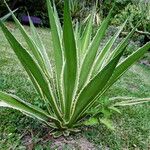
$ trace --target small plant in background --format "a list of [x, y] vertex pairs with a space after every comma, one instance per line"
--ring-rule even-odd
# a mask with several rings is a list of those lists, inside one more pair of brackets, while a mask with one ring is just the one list
[[126, 97], [114, 97], [110, 98], [106, 97], [101, 97], [103, 98], [98, 99], [96, 103], [95, 102], [95, 107], [92, 107], [87, 113], [90, 119], [84, 122], [84, 125], [90, 126], [92, 125], [103, 124], [108, 128], [112, 130], [115, 130], [115, 128], [113, 124], [112, 117], [114, 114], [119, 113], [117, 114], [122, 114], [120, 110], [120, 106], [121, 107], [131, 106], [144, 103], [150, 101], [150, 98], [144, 98]]
[[[29, 47], [25, 49], [16, 39], [8, 29], [1, 19], [0, 21], [0, 25], [3, 32], [8, 41], [30, 78], [35, 88], [40, 95], [42, 100], [45, 104], [45, 108], [40, 108], [13, 95], [0, 92], [0, 106], [16, 109], [29, 116], [39, 120], [54, 130], [53, 132], [54, 136], [67, 135], [71, 132], [77, 132], [80, 126], [93, 124], [91, 120], [100, 121], [105, 124], [108, 124], [106, 119], [109, 115], [108, 110], [118, 111], [116, 106], [120, 106], [119, 103], [110, 106], [108, 102], [101, 101], [101, 98], [106, 91], [121, 77], [128, 68], [144, 55], [145, 52], [150, 49], [150, 42], [140, 48], [131, 55], [121, 62], [119, 61], [129, 41], [136, 29], [136, 26], [112, 51], [111, 49], [114, 43], [126, 24], [126, 20], [120, 28], [117, 33], [110, 38], [101, 51], [99, 51], [99, 46], [102, 41], [111, 19], [112, 9], [106, 19], [102, 22], [95, 36], [91, 37], [94, 12], [89, 17], [87, 23], [83, 31], [82, 31], [76, 26], [74, 30], [72, 23], [69, 6], [69, 0], [64, 0], [64, 19], [63, 26], [61, 26], [55, 5], [52, 6], [50, 0], [46, 0], [51, 28], [51, 34], [53, 46], [52, 55], [49, 55], [48, 51], [43, 44], [30, 18], [30, 22], [32, 37], [28, 34], [10, 9], [10, 11], [17, 26]], [[141, 102], [147, 102], [150, 100], [148, 99], [136, 101], [132, 100], [134, 104]], [[89, 113], [92, 109], [96, 109], [92, 115]], [[102, 118], [96, 117], [102, 114]], [[128, 100], [126, 105], [131, 103]]]

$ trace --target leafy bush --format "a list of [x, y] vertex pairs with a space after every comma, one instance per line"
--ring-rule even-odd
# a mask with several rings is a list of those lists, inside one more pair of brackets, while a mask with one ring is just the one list
[[[86, 0], [82, 1], [78, 0], [70, 0], [71, 5], [70, 7], [71, 11], [71, 15], [74, 20], [82, 21], [85, 17], [87, 17], [93, 8], [93, 7], [97, 6], [97, 15], [99, 15], [99, 17], [100, 21], [107, 16], [109, 11], [112, 6], [114, 1], [108, 1]], [[14, 1], [7, 0], [7, 2], [12, 10], [18, 8], [18, 11], [16, 13], [17, 18], [20, 20], [22, 15], [26, 15], [27, 13], [27, 11], [30, 15], [40, 17], [43, 21], [43, 25], [45, 26], [49, 26], [48, 17], [46, 9], [46, 2], [42, 0], [35, 0], [17, 1], [18, 0]], [[123, 1], [117, 0], [116, 5], [114, 10], [114, 14], [116, 14], [120, 12], [129, 2], [129, 0], [125, 0]], [[64, 1], [62, 0], [54, 0], [55, 3], [58, 11], [58, 14], [61, 20], [62, 23], [63, 21], [63, 5]], [[0, 17], [4, 14], [6, 14], [8, 10], [4, 3], [2, 2], [0, 5]], [[52, 0], [51, 1], [52, 3]]]
[[[36, 16], [42, 19], [43, 22], [41, 23], [45, 26], [49, 26], [48, 16], [47, 13], [46, 6], [46, 2], [42, 0], [35, 0], [17, 1], [12, 1], [8, 0], [6, 1], [11, 9], [18, 9], [16, 13], [17, 18], [21, 21], [21, 17], [24, 15], [27, 15], [27, 11], [31, 16]], [[88, 16], [89, 12], [93, 6], [93, 4], [89, 6], [86, 1], [72, 0], [70, 0], [70, 3], [71, 15], [74, 20], [78, 19], [79, 20], [80, 20]], [[53, 0], [55, 1], [58, 12], [59, 17], [60, 17], [62, 23], [63, 13], [63, 0]], [[7, 13], [8, 11], [8, 10], [4, 2], [3, 1], [0, 5], [0, 16]], [[95, 6], [95, 1], [94, 4]], [[91, 4], [91, 2], [89, 3]]]
[[[97, 100], [117, 81], [126, 70], [142, 56], [150, 47], [150, 42], [140, 48], [122, 62], [119, 61], [129, 41], [136, 29], [136, 26], [127, 36], [127, 37], [120, 42], [112, 52], [111, 49], [115, 41], [125, 26], [126, 22], [122, 25], [116, 34], [112, 36], [101, 51], [99, 53], [99, 46], [102, 40], [110, 22], [112, 13], [112, 9], [107, 17], [102, 23], [93, 39], [91, 39], [93, 17], [94, 13], [90, 15], [88, 22], [83, 32], [77, 27], [74, 29], [72, 24], [68, 0], [65, 0], [64, 13], [64, 24], [62, 28], [55, 6], [53, 9], [49, 0], [47, 0], [48, 13], [51, 27], [51, 33], [53, 45], [53, 55], [49, 55], [49, 51], [44, 46], [31, 20], [30, 22], [32, 33], [32, 37], [28, 34], [13, 13], [12, 14], [14, 20], [23, 37], [28, 45], [29, 49], [23, 47], [16, 39], [8, 29], [4, 23], [0, 19], [0, 25], [4, 34], [21, 63], [28, 74], [35, 88], [40, 95], [42, 100], [45, 104], [45, 108], [40, 108], [17, 97], [0, 91], [0, 106], [16, 109], [29, 116], [37, 119], [44, 123], [48, 126], [54, 128], [54, 135], [58, 136], [62, 134], [67, 135], [71, 132], [76, 132], [81, 125], [88, 124], [84, 121], [88, 118], [88, 111], [93, 108], [101, 106], [100, 101], [97, 105]], [[105, 124], [108, 122], [104, 119], [99, 120]], [[115, 105], [119, 107], [119, 104]], [[149, 100], [146, 99], [144, 102]]]
[[134, 27], [139, 21], [140, 20], [141, 20], [141, 24], [139, 26], [137, 30], [137, 33], [142, 34], [149, 37], [150, 40], [150, 16], [149, 18], [150, 14], [150, 1], [143, 1], [143, 0], [138, 2], [136, 1], [135, 3], [133, 0], [133, 3], [129, 3], [124, 9], [121, 13], [117, 14], [113, 20], [113, 24], [118, 25], [121, 23], [122, 23], [126, 20], [128, 16], [130, 16], [129, 18], [129, 22], [127, 26], [126, 27], [126, 31], [128, 31]]

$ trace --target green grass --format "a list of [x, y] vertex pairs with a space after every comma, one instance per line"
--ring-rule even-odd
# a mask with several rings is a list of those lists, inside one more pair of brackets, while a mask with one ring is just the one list
[[[132, 107], [127, 107], [122, 109], [122, 114], [120, 115], [116, 114], [113, 119], [116, 129], [115, 131], [111, 131], [102, 125], [93, 127], [91, 128], [83, 129], [82, 133], [72, 137], [76, 140], [78, 136], [86, 138], [98, 148], [99, 147], [105, 150], [109, 148], [112, 150], [129, 149], [146, 150], [150, 149], [150, 104], [144, 104]], [[37, 105], [42, 106], [42, 102], [39, 102], [40, 97], [35, 91], [27, 75], [22, 67], [4, 37], [0, 30], [0, 90], [15, 94], [22, 98], [26, 100]], [[36, 143], [37, 150], [45, 147], [38, 142], [38, 140], [47, 133], [47, 129], [42, 125], [38, 122], [21, 114], [19, 112], [8, 109], [0, 108], [0, 149], [6, 150], [9, 149], [25, 149], [23, 142], [24, 135], [33, 134], [32, 139]], [[148, 97], [150, 97], [150, 68], [136, 63], [105, 95], [109, 97], [120, 96]], [[38, 30], [41, 35], [44, 42], [49, 50], [52, 48], [48, 44], [50, 39], [49, 37], [48, 29], [39, 29]], [[22, 42], [24, 46], [26, 46], [22, 39], [20, 34], [13, 24], [9, 24], [13, 33], [15, 34], [16, 38]], [[46, 142], [45, 150], [48, 146], [50, 143]], [[29, 30], [29, 28], [26, 29]]]

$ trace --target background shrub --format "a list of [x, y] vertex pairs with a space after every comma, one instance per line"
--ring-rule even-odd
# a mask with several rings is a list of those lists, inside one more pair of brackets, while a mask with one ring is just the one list
[[[71, 8], [72, 18], [74, 19], [78, 19], [79, 21], [88, 16], [90, 11], [92, 10], [93, 6], [95, 6], [97, 1], [97, 11], [98, 11], [100, 15], [100, 19], [103, 19], [101, 18], [106, 17], [111, 7], [112, 7], [113, 1], [103, 0], [86, 0], [82, 1], [78, 0], [70, 0], [71, 4]], [[11, 9], [19, 8], [16, 14], [19, 19], [21, 16], [22, 15], [27, 14], [27, 10], [28, 11], [30, 15], [40, 17], [43, 21], [43, 25], [49, 26], [47, 25], [49, 24], [48, 21], [47, 10], [46, 5], [44, 0], [25, 0], [27, 1], [17, 0], [14, 1], [10, 0], [6, 0]], [[122, 0], [124, 1], [118, 0], [116, 4], [115, 14], [120, 12], [129, 2], [129, 0]], [[63, 13], [62, 14], [63, 8], [63, 0], [54, 0], [60, 17], [62, 17]], [[8, 12], [6, 7], [4, 3], [2, 1], [0, 4], [0, 16], [2, 16], [6, 14]]]
[[117, 26], [121, 24], [126, 20], [129, 15], [129, 20], [125, 30], [128, 31], [132, 29], [139, 21], [140, 19], [141, 21], [141, 23], [138, 28], [137, 31], [138, 34], [141, 35], [141, 43], [143, 44], [150, 40], [150, 1], [146, 0], [141, 0], [137, 1], [132, 1], [118, 14], [114, 17], [113, 22], [112, 20], [113, 25]]

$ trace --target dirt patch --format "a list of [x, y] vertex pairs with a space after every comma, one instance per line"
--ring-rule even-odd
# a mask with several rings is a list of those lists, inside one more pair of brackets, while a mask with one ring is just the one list
[[141, 60], [140, 63], [149, 67], [150, 67], [150, 61], [148, 60]]
[[25, 146], [27, 150], [33, 150], [34, 148], [34, 143], [31, 136], [30, 135], [26, 135], [22, 138], [23, 142], [22, 142], [24, 146]]
[[82, 137], [77, 138], [67, 137], [60, 137], [56, 139], [54, 138], [49, 134], [46, 135], [41, 138], [35, 142], [33, 139], [33, 135], [29, 134], [25, 135], [22, 139], [22, 143], [26, 148], [28, 150], [34, 150], [37, 145], [43, 145], [44, 148], [46, 144], [46, 143], [50, 142], [51, 143], [49, 147], [49, 149], [54, 150], [98, 150], [93, 143], [89, 142], [86, 138]]
[[66, 148], [68, 149], [75, 150], [96, 150], [95, 146], [86, 139], [84, 138], [83, 137], [75, 140], [73, 139], [66, 139], [62, 137], [58, 139], [55, 139], [51, 147], [53, 149], [57, 148], [58, 150], [62, 150]]

